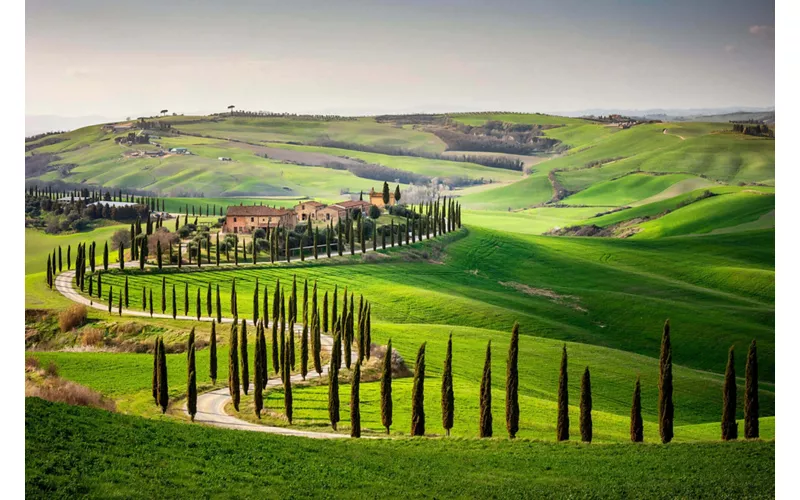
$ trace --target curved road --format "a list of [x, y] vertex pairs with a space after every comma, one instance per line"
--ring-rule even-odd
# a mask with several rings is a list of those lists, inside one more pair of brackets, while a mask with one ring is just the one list
[[[296, 430], [289, 428], [261, 425], [248, 422], [226, 413], [225, 407], [230, 399], [229, 389], [225, 387], [198, 395], [197, 406], [196, 422], [223, 428], [287, 435], [311, 438], [348, 438], [350, 435]], [[100, 303], [91, 301], [76, 291], [73, 287], [73, 283], [75, 276], [75, 270], [69, 270], [57, 275], [55, 279], [56, 290], [72, 301], [101, 310], [107, 311], [107, 303]], [[123, 308], [122, 313], [129, 316], [151, 317], [149, 312], [134, 310]], [[332, 337], [325, 335], [321, 335], [321, 345], [323, 350], [330, 351], [332, 344]], [[187, 316], [177, 315], [176, 319], [191, 321], [198, 321], [196, 316]], [[152, 317], [159, 318], [172, 319], [172, 315], [163, 314], [153, 312]], [[293, 383], [301, 383], [303, 378], [297, 373], [291, 377]], [[138, 262], [126, 262], [126, 267], [134, 268], [138, 267]], [[357, 361], [357, 351], [352, 351], [351, 355], [353, 362]], [[327, 376], [329, 366], [325, 365], [321, 376]], [[268, 383], [280, 384], [280, 379], [270, 379]], [[295, 333], [302, 333], [302, 327], [295, 325]], [[200, 321], [212, 321], [212, 317], [201, 317]], [[230, 323], [233, 319], [227, 318], [222, 318], [222, 323]], [[118, 268], [119, 263], [109, 264], [109, 268]], [[311, 372], [307, 378], [314, 378], [317, 372]], [[328, 258], [326, 254], [320, 254], [319, 259]], [[219, 266], [234, 266], [235, 264], [224, 263]], [[246, 267], [252, 263], [243, 263], [238, 267]], [[367, 253], [373, 251], [371, 247], [366, 249]], [[175, 264], [163, 267], [177, 267]], [[338, 253], [330, 256], [338, 258]], [[188, 415], [185, 403], [184, 412]], [[216, 267], [210, 264], [205, 265], [209, 267]], [[430, 238], [423, 238], [424, 234], [419, 240]], [[344, 257], [350, 253], [343, 253]], [[312, 256], [309, 260], [315, 260]], [[268, 327], [273, 323], [268, 323]]]

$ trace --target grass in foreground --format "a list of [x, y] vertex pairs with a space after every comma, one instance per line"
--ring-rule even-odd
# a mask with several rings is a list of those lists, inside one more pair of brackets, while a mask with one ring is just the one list
[[774, 497], [774, 442], [653, 445], [608, 445], [548, 444], [530, 441], [437, 439], [326, 441], [214, 429], [156, 421], [26, 398], [26, 495], [33, 497], [113, 496], [130, 498], [221, 497], [442, 497], [483, 498], [534, 497], [675, 498], [720, 497], [753, 498]]

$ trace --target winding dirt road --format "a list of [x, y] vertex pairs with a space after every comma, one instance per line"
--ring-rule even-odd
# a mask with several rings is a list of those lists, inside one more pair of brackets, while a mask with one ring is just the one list
[[[198, 395], [196, 422], [223, 428], [320, 439], [341, 438], [348, 438], [350, 435], [296, 430], [289, 428], [261, 425], [248, 422], [226, 413], [224, 408], [230, 400], [229, 388], [225, 387]], [[68, 270], [56, 276], [55, 285], [57, 291], [74, 302], [101, 310], [107, 310], [107, 303], [93, 302], [76, 291], [73, 286], [76, 270]], [[122, 308], [122, 314], [128, 316], [151, 317], [150, 312]], [[321, 345], [323, 350], [330, 351], [333, 341], [330, 336], [321, 335]], [[177, 315], [176, 319], [191, 321], [198, 321], [196, 316]], [[170, 319], [172, 315], [153, 312], [152, 317]], [[302, 383], [302, 377], [298, 374], [291, 377], [293, 383]], [[126, 262], [125, 266], [132, 269], [138, 267], [138, 262]], [[321, 377], [327, 377], [329, 367], [325, 364]], [[269, 380], [268, 384], [278, 385], [280, 382], [278, 378]], [[295, 334], [302, 333], [302, 326], [295, 325]], [[351, 355], [353, 362], [357, 361], [357, 351], [352, 351]], [[212, 321], [213, 317], [201, 317], [199, 321]], [[222, 318], [222, 323], [232, 323], [232, 318]], [[119, 263], [109, 264], [109, 268], [119, 268]], [[310, 380], [318, 375], [314, 372], [307, 375]], [[243, 263], [238, 267], [245, 268], [253, 264]], [[326, 254], [320, 254], [319, 259], [328, 258]], [[185, 403], [182, 410], [188, 415]], [[226, 263], [219, 266], [236, 266]], [[373, 252], [372, 248], [367, 248], [366, 252]], [[175, 264], [163, 267], [177, 267]], [[338, 253], [330, 256], [338, 258]], [[419, 240], [425, 239], [423, 234]], [[314, 260], [313, 256], [306, 260]], [[116, 312], [118, 308], [111, 308]], [[273, 325], [270, 321], [267, 326]], [[214, 266], [206, 264], [209, 268]]]

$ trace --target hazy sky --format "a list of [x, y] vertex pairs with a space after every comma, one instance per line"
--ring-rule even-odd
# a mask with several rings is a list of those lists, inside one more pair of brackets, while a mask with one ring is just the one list
[[134, 2], [74, 0], [28, 0], [26, 4], [26, 115], [100, 116], [155, 114], [163, 108], [183, 113], [222, 111], [230, 103], [247, 110], [366, 114], [370, 113], [480, 109], [553, 112], [595, 108], [637, 109], [774, 105], [774, 2], [758, 0], [586, 1], [459, 1], [407, 0], [394, 2], [220, 1], [138, 0]]

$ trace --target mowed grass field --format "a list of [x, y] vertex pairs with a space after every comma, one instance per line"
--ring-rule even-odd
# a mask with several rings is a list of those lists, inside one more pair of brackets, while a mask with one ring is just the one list
[[[181, 305], [185, 282], [192, 300], [199, 288], [204, 295], [207, 285], [220, 285], [224, 316], [229, 317], [231, 281], [236, 278], [240, 317], [251, 315], [253, 286], [257, 278], [272, 291], [278, 278], [285, 287], [292, 279], [317, 281], [320, 290], [332, 293], [334, 286], [365, 296], [373, 303], [373, 320], [391, 323], [452, 325], [507, 331], [515, 320], [521, 323], [528, 335], [609, 347], [649, 356], [657, 354], [663, 320], [671, 318], [677, 339], [680, 331], [691, 332], [691, 343], [675, 341], [676, 363], [695, 368], [723, 372], [727, 347], [736, 343], [743, 350], [754, 337], [764, 353], [764, 381], [773, 379], [774, 313], [774, 243], [769, 230], [711, 236], [633, 241], [612, 239], [535, 237], [470, 228], [468, 236], [450, 244], [442, 262], [412, 262], [358, 263], [360, 258], [344, 260], [351, 265], [333, 265], [308, 261], [289, 265], [248, 267], [237, 270], [197, 269], [165, 273], [169, 294], [174, 283]], [[126, 270], [125, 274], [109, 270], [102, 281], [120, 291], [126, 274], [133, 290], [152, 289], [159, 304], [162, 274], [152, 271]], [[719, 358], [708, 355], [720, 351]]]
[[26, 496], [120, 496], [138, 498], [189, 496], [236, 496], [365, 497], [428, 497], [433, 493], [448, 497], [518, 497], [522, 496], [675, 498], [713, 495], [742, 498], [774, 495], [774, 442], [683, 444], [663, 446], [548, 444], [528, 441], [437, 439], [327, 441], [257, 434], [154, 421], [86, 408], [54, 404], [30, 397], [26, 402]]

